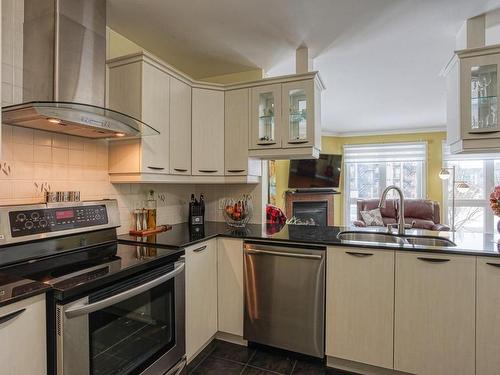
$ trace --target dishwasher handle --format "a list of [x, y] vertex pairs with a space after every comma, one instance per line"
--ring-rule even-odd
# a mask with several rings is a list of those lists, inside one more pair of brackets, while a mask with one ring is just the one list
[[247, 254], [260, 255], [260, 254], [265, 255], [270, 255], [288, 257], [296, 258], [309, 259], [316, 259], [321, 260], [323, 256], [319, 255], [311, 254], [297, 253], [289, 252], [271, 251], [254, 249], [248, 250], [250, 249], [245, 249], [245, 253]]

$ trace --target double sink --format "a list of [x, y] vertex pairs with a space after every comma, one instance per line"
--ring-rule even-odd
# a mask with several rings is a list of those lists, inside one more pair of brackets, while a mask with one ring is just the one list
[[434, 247], [456, 247], [457, 245], [452, 241], [442, 237], [432, 236], [426, 236], [408, 235], [402, 236], [388, 233], [376, 232], [350, 231], [345, 231], [338, 234], [337, 238], [341, 240], [350, 241], [374, 243], [386, 244], [405, 245], [431, 246]]

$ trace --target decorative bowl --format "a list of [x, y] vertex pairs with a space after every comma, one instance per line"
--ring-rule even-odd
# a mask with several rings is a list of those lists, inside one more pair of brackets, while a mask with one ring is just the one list
[[253, 209], [252, 200], [250, 196], [244, 195], [241, 199], [227, 198], [223, 200], [223, 215], [225, 220], [228, 225], [235, 227], [244, 227], [248, 223], [251, 218], [253, 213]]

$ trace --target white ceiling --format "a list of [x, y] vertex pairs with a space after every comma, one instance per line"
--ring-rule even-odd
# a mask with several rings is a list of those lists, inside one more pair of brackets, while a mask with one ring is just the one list
[[444, 127], [446, 116], [445, 82], [438, 74], [451, 56], [455, 45], [455, 36], [465, 19], [500, 6], [500, 0], [216, 0], [108, 0], [108, 23], [110, 27], [196, 78], [200, 78], [248, 70], [259, 67], [271, 75], [294, 73], [294, 51], [299, 45], [306, 44], [314, 57], [314, 69], [319, 70], [327, 88], [322, 97], [322, 124], [324, 132], [341, 133], [389, 131]]

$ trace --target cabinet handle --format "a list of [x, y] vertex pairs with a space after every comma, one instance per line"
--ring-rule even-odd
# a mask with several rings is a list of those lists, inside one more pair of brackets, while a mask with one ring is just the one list
[[219, 171], [217, 170], [208, 170], [202, 169], [197, 171], [200, 171], [198, 172], [207, 173], [215, 173]]
[[205, 246], [203, 246], [193, 250], [193, 252], [201, 252], [207, 248], [206, 244]]
[[276, 142], [261, 142], [263, 143], [258, 142], [257, 145], [263, 146], [267, 146], [276, 145]]
[[149, 166], [147, 168], [154, 170], [163, 170], [166, 168], [161, 167]]
[[500, 264], [498, 263], [492, 263], [488, 262], [485, 264], [495, 267], [500, 268]]
[[227, 172], [232, 173], [238, 173], [245, 172], [245, 169], [228, 169]]
[[421, 260], [422, 261], [434, 263], [442, 263], [450, 261], [450, 259], [436, 258], [418, 257], [417, 259]]
[[373, 253], [364, 253], [354, 252], [346, 251], [346, 254], [357, 257], [368, 257], [373, 255]]
[[6, 315], [2, 317], [0, 317], [0, 324], [6, 323], [7, 322], [15, 318], [21, 314], [27, 309], [24, 308], [22, 309]]
[[187, 172], [188, 170], [189, 169], [174, 168], [175, 171], [180, 172]]
[[472, 134], [492, 134], [500, 132], [499, 130], [480, 130], [476, 131], [472, 130], [467, 133]]
[[288, 143], [291, 144], [302, 144], [307, 143], [310, 141], [308, 140], [289, 140]]

